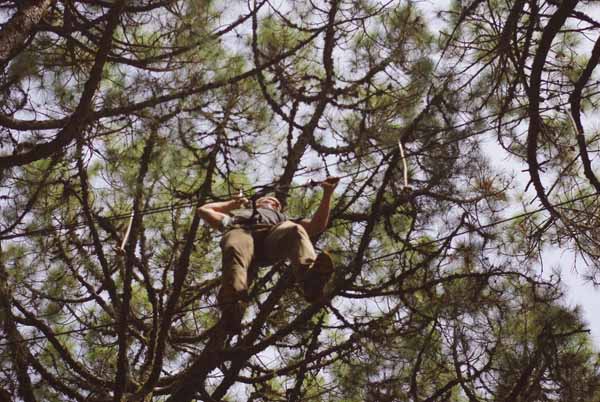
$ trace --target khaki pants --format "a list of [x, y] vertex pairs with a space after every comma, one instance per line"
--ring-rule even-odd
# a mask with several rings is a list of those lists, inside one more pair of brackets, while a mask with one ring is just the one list
[[[270, 265], [286, 259], [290, 260], [296, 277], [300, 278], [304, 271], [313, 264], [316, 259], [316, 254], [311, 241], [305, 229], [299, 224], [289, 221], [285, 221], [273, 227], [249, 229], [245, 228], [235, 228], [227, 232], [223, 237], [221, 242], [222, 256], [222, 286], [218, 296], [219, 303], [223, 305], [231, 304], [247, 298], [247, 293], [249, 281], [248, 273], [251, 267], [255, 268], [260, 265]], [[252, 276], [256, 273], [251, 271]]]

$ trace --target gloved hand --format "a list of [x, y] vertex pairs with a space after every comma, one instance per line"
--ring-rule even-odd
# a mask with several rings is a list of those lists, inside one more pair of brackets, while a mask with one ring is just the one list
[[331, 176], [329, 177], [328, 177], [320, 183], [321, 187], [326, 191], [333, 192], [340, 180], [340, 178]]
[[238, 195], [231, 199], [230, 201], [232, 205], [233, 209], [235, 209], [243, 207], [248, 205], [249, 204], [249, 200], [245, 197], [242, 195]]

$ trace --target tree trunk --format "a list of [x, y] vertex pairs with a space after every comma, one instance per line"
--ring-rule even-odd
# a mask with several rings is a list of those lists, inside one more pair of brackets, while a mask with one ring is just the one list
[[3, 27], [0, 31], [0, 65], [5, 65], [11, 58], [19, 47], [21, 47], [30, 34], [36, 24], [40, 21], [50, 8], [54, 0], [27, 0], [17, 11]]

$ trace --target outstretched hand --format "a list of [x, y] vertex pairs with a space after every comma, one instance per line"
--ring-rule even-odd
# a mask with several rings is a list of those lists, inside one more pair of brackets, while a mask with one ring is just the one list
[[321, 186], [325, 191], [329, 191], [331, 192], [335, 189], [338, 184], [341, 178], [337, 177], [330, 176], [321, 182]]
[[250, 202], [249, 201], [246, 197], [242, 196], [236, 196], [232, 198], [231, 202], [234, 206], [236, 208], [242, 207], [248, 204]]

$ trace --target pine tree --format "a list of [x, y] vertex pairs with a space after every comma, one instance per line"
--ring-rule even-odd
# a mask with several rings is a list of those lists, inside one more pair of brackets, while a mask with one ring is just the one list
[[[592, 134], [577, 145], [562, 102], [568, 97], [571, 110], [593, 106], [594, 96], [588, 72], [598, 61], [577, 54], [577, 42], [597, 27], [577, 3], [536, 2], [455, 4], [440, 13], [446, 24], [439, 36], [428, 9], [416, 3], [362, 1], [292, 2], [105, 1], [59, 0], [52, 2], [9, 2], [2, 10], [1, 49], [7, 49], [1, 82], [0, 127], [0, 400], [145, 401], [237, 400], [262, 401], [595, 401], [600, 391], [598, 361], [579, 310], [563, 307], [560, 283], [536, 272], [542, 246], [566, 237], [587, 256], [595, 255], [594, 200], [572, 200], [596, 187], [581, 146], [594, 147]], [[310, 216], [319, 200], [319, 191], [303, 185], [330, 175], [341, 176], [329, 229], [314, 242], [332, 253], [337, 268], [323, 301], [309, 305], [300, 295], [287, 262], [251, 270], [250, 306], [240, 335], [223, 334], [216, 297], [221, 277], [219, 234], [203, 224], [195, 208], [205, 202], [271, 191], [284, 201], [289, 216]], [[483, 148], [492, 128], [504, 150], [528, 164], [536, 192], [545, 209], [499, 224], [510, 205], [511, 177], [492, 164]], [[37, 10], [12, 41], [3, 40], [28, 7]], [[535, 172], [557, 177], [556, 185], [541, 190]], [[549, 106], [543, 113], [533, 107], [543, 97]], [[569, 30], [578, 20], [585, 28]]]

